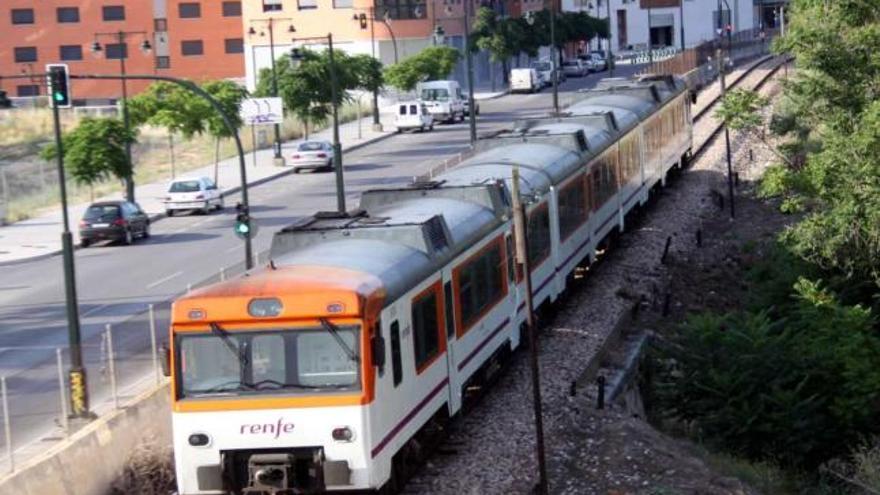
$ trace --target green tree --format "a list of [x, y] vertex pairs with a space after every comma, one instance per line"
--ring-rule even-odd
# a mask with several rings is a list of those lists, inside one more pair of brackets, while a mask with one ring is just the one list
[[[283, 99], [286, 110], [292, 113], [305, 124], [307, 134], [309, 124], [325, 122], [332, 112], [332, 95], [329, 51], [318, 52], [306, 49], [301, 51], [302, 58], [295, 65], [288, 56], [280, 58], [276, 61], [279, 96]], [[335, 70], [339, 91], [335, 102], [340, 105], [349, 99], [348, 91], [359, 88], [363, 84], [374, 84], [376, 80], [375, 73], [362, 74], [361, 70], [373, 71], [375, 67], [371, 64], [368, 68], [362, 59], [350, 56], [339, 50], [334, 50]], [[270, 96], [272, 92], [272, 73], [270, 69], [262, 69], [259, 76], [255, 96]]]
[[224, 138], [229, 138], [233, 136], [233, 130], [239, 129], [242, 125], [239, 110], [242, 102], [248, 95], [248, 91], [243, 87], [233, 82], [224, 80], [210, 81], [202, 85], [203, 89], [218, 102], [228, 121], [232, 125], [232, 129], [228, 128], [223, 119], [208, 102], [198, 98], [208, 110], [205, 125], [208, 133], [215, 138], [215, 142], [214, 182], [218, 181], [219, 153], [220, 141]]
[[[122, 120], [115, 118], [93, 118], [89, 117], [81, 120], [77, 127], [62, 136], [65, 169], [73, 180], [79, 184], [86, 185], [92, 188], [96, 183], [113, 178], [123, 181], [132, 174], [125, 153], [125, 142], [136, 143], [135, 132], [126, 130]], [[41, 158], [48, 161], [54, 160], [57, 156], [57, 148], [53, 143], [43, 148], [40, 153]]]
[[454, 48], [445, 46], [432, 46], [424, 49], [417, 54], [407, 58], [400, 62], [386, 67], [385, 72], [385, 80], [391, 85], [403, 91], [412, 91], [419, 82], [442, 79], [447, 78], [454, 68], [461, 56], [460, 52]]

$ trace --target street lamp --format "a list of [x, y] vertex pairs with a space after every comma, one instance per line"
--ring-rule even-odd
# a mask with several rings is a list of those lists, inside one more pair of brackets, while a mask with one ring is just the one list
[[[560, 112], [558, 94], [558, 82], [557, 65], [558, 57], [556, 53], [555, 18], [555, 0], [550, 0], [550, 27], [551, 49], [551, 75], [553, 91], [553, 101], [554, 115], [558, 115]], [[533, 11], [527, 11], [524, 16], [528, 25], [533, 27], [535, 20]]]
[[[341, 214], [346, 213], [342, 157], [339, 133], [338, 108], [338, 96], [339, 90], [334, 55], [332, 33], [328, 33], [325, 37], [313, 37], [294, 39], [290, 40], [294, 43], [298, 41], [324, 40], [328, 43], [330, 80], [331, 86], [331, 98], [333, 126], [333, 167], [335, 172], [337, 199], [337, 211]], [[304, 59], [301, 49], [294, 47], [290, 53], [290, 58], [295, 67]]]
[[440, 45], [444, 44], [445, 38], [445, 32], [441, 25], [437, 25], [433, 32], [433, 40], [435, 45]]
[[[463, 7], [463, 46], [465, 53], [466, 68], [468, 85], [468, 102], [469, 108], [468, 115], [469, 117], [470, 143], [472, 146], [477, 142], [475, 101], [474, 96], [474, 75], [473, 60], [470, 42], [470, 22], [469, 24], [470, 10], [472, 4], [471, 0], [465, 0]], [[442, 43], [445, 38], [445, 32], [439, 24], [435, 30], [434, 35], [435, 41], [438, 36], [437, 30], [439, 29], [442, 37], [440, 41]], [[445, 14], [449, 16], [453, 10], [448, 5], [445, 10]]]
[[[272, 97], [278, 97], [278, 88], [276, 67], [274, 37], [274, 21], [285, 21], [292, 22], [291, 18], [270, 18], [266, 19], [254, 19], [250, 21], [251, 23], [264, 22], [268, 24], [272, 79]], [[281, 139], [280, 124], [276, 123], [274, 126], [274, 141], [273, 145], [274, 153], [274, 164], [277, 166], [284, 166], [285, 161], [281, 152]], [[253, 36], [258, 33], [253, 26], [249, 26], [248, 36]], [[292, 33], [296, 32], [295, 27], [289, 23], [288, 33]], [[266, 35], [262, 30], [259, 33], [261, 37]]]
[[[125, 61], [128, 55], [127, 43], [126, 42], [127, 37], [133, 35], [138, 35], [144, 38], [140, 46], [141, 51], [145, 55], [149, 54], [152, 48], [148, 38], [148, 33], [141, 31], [120, 31], [114, 32], [94, 33], [94, 41], [91, 47], [91, 51], [96, 58], [104, 51], [101, 44], [97, 39], [101, 37], [114, 37], [120, 47], [119, 59], [120, 63], [122, 93], [122, 103], [123, 121], [126, 131], [130, 133], [130, 120], [127, 103], [127, 98], [126, 67]], [[131, 150], [131, 142], [126, 139], [125, 146], [125, 152], [129, 173], [126, 179], [126, 200], [130, 202], [135, 202], [134, 174]]]

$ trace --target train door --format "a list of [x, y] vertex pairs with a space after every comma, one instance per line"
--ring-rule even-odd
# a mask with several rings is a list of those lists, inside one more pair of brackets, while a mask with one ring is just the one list
[[461, 393], [462, 389], [456, 359], [457, 344], [455, 328], [454, 307], [455, 303], [451, 272], [444, 271], [443, 276], [443, 296], [445, 328], [447, 344], [446, 349], [446, 354], [449, 384], [448, 388], [449, 394], [448, 402], [449, 406], [449, 415], [452, 416], [460, 410], [462, 400]]
[[[521, 325], [519, 308], [522, 297], [520, 293], [520, 284], [518, 283], [522, 276], [517, 276], [517, 267], [515, 258], [516, 254], [513, 232], [505, 234], [505, 239], [507, 270], [509, 293], [509, 297], [513, 304], [511, 310], [512, 317], [510, 321], [514, 322], [511, 340], [511, 348], [515, 350], [518, 346], [521, 338], [519, 331]], [[522, 318], [525, 319], [525, 312], [522, 312]]]

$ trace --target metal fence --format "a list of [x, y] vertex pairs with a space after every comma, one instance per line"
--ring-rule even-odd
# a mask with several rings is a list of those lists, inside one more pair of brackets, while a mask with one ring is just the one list
[[[241, 262], [220, 268], [216, 274], [189, 284], [184, 292], [172, 294], [164, 301], [146, 305], [144, 310], [130, 317], [111, 323], [84, 324], [82, 347], [91, 410], [99, 414], [118, 409], [137, 395], [164, 381], [161, 366], [161, 348], [168, 343], [171, 300], [198, 288], [243, 275], [245, 263]], [[43, 452], [52, 442], [64, 439], [72, 432], [73, 426], [68, 420], [68, 385], [69, 353], [66, 345], [48, 346], [0, 347], [0, 412], [2, 416], [3, 431], [0, 446], [0, 471], [5, 466], [10, 473], [24, 460]], [[255, 256], [257, 266], [269, 259], [267, 250]]]

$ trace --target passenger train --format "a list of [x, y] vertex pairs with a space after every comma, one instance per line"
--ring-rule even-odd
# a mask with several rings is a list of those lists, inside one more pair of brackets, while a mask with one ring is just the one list
[[561, 115], [526, 120], [479, 140], [471, 157], [428, 183], [364, 192], [358, 211], [343, 214], [320, 213], [277, 231], [272, 242], [270, 266], [191, 292], [174, 302], [172, 311], [170, 361], [176, 474], [180, 494], [309, 493], [329, 491], [393, 491], [407, 457], [428, 424], [460, 414], [467, 390], [498, 358], [520, 346], [525, 318], [525, 280], [513, 258], [511, 191], [512, 170], [519, 167], [520, 188], [527, 213], [528, 244], [535, 305], [553, 301], [564, 291], [577, 267], [588, 265], [606, 240], [626, 227], [627, 212], [648, 200], [650, 191], [664, 182], [672, 167], [682, 166], [692, 151], [692, 94], [681, 80], [664, 75], [629, 79], [605, 79]]

